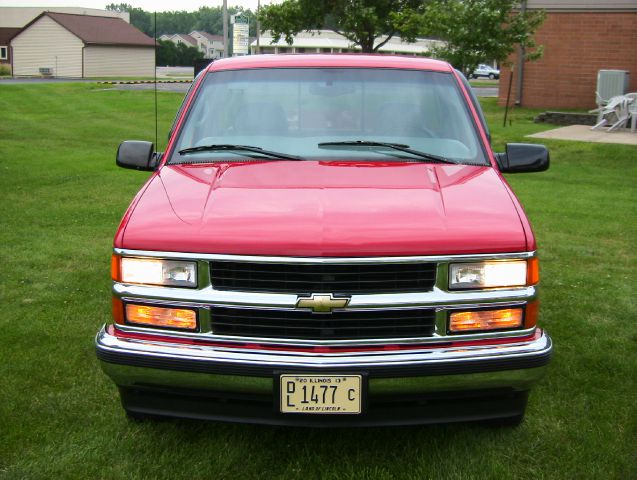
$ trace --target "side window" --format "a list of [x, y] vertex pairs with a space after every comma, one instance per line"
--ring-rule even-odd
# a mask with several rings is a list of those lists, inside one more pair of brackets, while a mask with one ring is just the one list
[[489, 143], [491, 140], [491, 135], [483, 112], [480, 104], [471, 86], [464, 75], [459, 70], [455, 70], [469, 94], [472, 103], [477, 112], [480, 119], [480, 122], [486, 133]]
[[0, 60], [7, 60], [8, 58], [8, 47], [4, 46], [0, 46]]

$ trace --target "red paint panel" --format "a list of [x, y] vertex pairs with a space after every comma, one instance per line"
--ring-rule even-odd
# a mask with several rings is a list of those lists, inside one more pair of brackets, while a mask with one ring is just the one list
[[166, 166], [153, 178], [128, 219], [122, 246], [130, 249], [254, 255], [321, 256], [386, 256], [510, 252], [527, 250], [525, 234], [518, 213], [498, 172], [490, 167], [412, 163], [301, 162], [273, 161], [271, 162]]
[[432, 59], [374, 54], [365, 55], [353, 54], [318, 55], [282, 55], [257, 55], [217, 60], [208, 67], [208, 71], [212, 72], [216, 71], [258, 68], [301, 68], [306, 67], [389, 68], [427, 70], [448, 72], [452, 70], [448, 63]]

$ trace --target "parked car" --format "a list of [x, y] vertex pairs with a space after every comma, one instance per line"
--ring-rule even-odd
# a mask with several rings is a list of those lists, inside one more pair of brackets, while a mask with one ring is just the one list
[[118, 166], [153, 172], [125, 213], [115, 237], [112, 264], [113, 321], [101, 328], [96, 338], [97, 355], [103, 369], [119, 388], [123, 407], [132, 419], [158, 415], [257, 423], [316, 426], [377, 425], [486, 420], [517, 424], [522, 420], [530, 387], [542, 377], [553, 347], [549, 335], [538, 326], [538, 261], [536, 241], [524, 211], [501, 173], [545, 171], [550, 161], [543, 145], [509, 144], [503, 154], [491, 151], [488, 126], [467, 80], [447, 63], [429, 59], [357, 55], [243, 56], [214, 62], [198, 76], [180, 108], [165, 153], [155, 153], [152, 142], [124, 141], [117, 151]]
[[485, 77], [491, 79], [499, 79], [500, 75], [500, 70], [485, 64], [480, 64], [473, 72], [470, 76], [472, 78], [476, 78]]

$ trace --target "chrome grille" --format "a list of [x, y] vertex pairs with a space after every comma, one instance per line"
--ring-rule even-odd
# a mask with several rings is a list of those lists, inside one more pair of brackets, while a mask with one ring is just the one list
[[319, 263], [315, 264], [295, 263], [269, 263], [226, 261], [212, 261], [210, 265], [211, 283], [216, 290], [302, 294], [325, 292], [336, 294], [395, 293], [432, 291], [436, 276], [436, 263], [388, 263], [368, 264], [364, 263], [348, 264]]
[[308, 339], [319, 340], [391, 338], [425, 337], [433, 335], [435, 326], [435, 309], [362, 310], [356, 311], [345, 310], [324, 314], [301, 310], [285, 310], [219, 307], [211, 307], [212, 330], [214, 334], [238, 336], [270, 338]]

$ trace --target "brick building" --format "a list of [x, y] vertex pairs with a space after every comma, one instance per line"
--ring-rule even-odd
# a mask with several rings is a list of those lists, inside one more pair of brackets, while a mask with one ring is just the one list
[[[511, 103], [518, 102], [525, 107], [546, 108], [594, 108], [597, 73], [600, 69], [630, 70], [630, 91], [637, 92], [637, 0], [526, 0], [526, 9], [543, 9], [547, 12], [545, 21], [536, 34], [537, 43], [544, 46], [544, 57], [537, 61], [525, 63], [521, 72], [515, 71], [511, 93]], [[499, 98], [500, 104], [506, 104], [510, 73], [509, 68], [503, 68], [500, 81]], [[518, 54], [514, 54], [512, 60], [517, 65]], [[522, 81], [517, 82], [521, 75]]]

